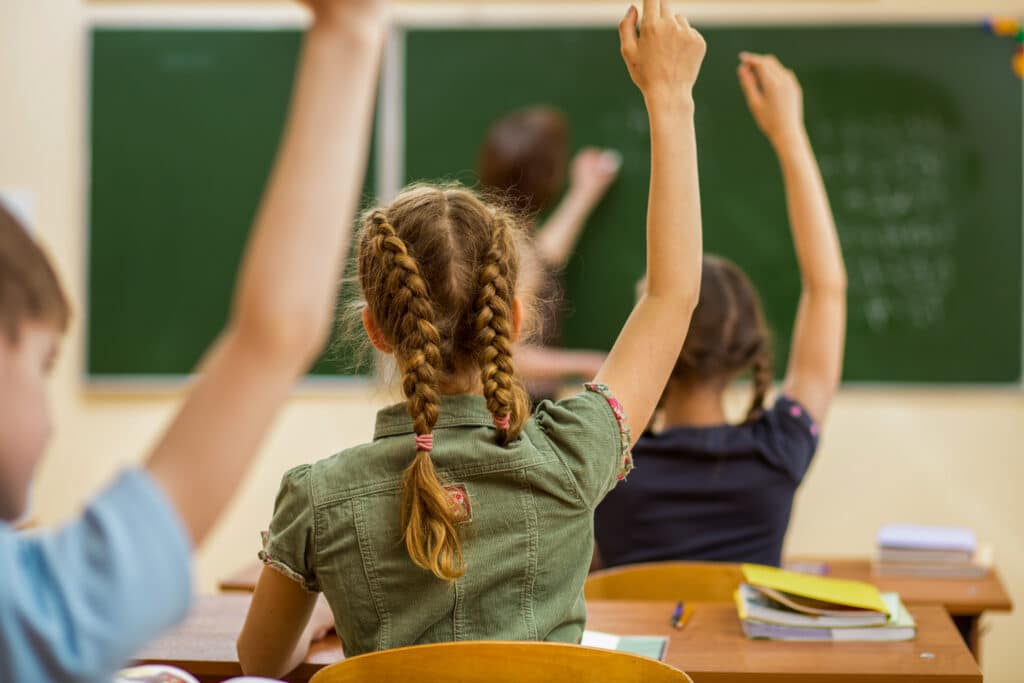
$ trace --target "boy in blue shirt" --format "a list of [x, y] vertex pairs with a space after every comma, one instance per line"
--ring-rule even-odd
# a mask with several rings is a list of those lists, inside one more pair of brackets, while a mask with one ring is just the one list
[[190, 552], [210, 531], [295, 381], [305, 373], [325, 342], [332, 317], [333, 304], [365, 168], [379, 58], [385, 34], [383, 0], [306, 0], [315, 18], [306, 39], [283, 145], [246, 249], [232, 310], [226, 327], [201, 364], [197, 378], [175, 419], [139, 469], [129, 469], [88, 505], [82, 515], [59, 530], [32, 536], [16, 533], [9, 523], [22, 515], [33, 473], [51, 433], [45, 381], [70, 315], [59, 281], [46, 256], [8, 212], [0, 208], [0, 681], [106, 681], [138, 648], [186, 615], [190, 601]]

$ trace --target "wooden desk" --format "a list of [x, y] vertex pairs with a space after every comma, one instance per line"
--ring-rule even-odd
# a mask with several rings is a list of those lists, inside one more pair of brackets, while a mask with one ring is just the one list
[[[981, 683], [981, 673], [945, 611], [939, 607], [916, 607], [911, 609], [920, 627], [917, 641], [902, 643], [781, 643], [745, 640], [733, 606], [725, 604], [699, 604], [686, 628], [678, 632], [667, 625], [674, 606], [672, 602], [638, 602], [596, 601], [589, 603], [589, 628], [625, 635], [664, 635], [670, 637], [666, 663], [687, 672], [696, 683], [851, 683]], [[141, 652], [139, 662], [170, 664], [188, 670], [205, 682], [240, 674], [234, 644], [251, 598], [241, 594], [226, 594], [200, 598], [190, 619], [181, 629]], [[305, 663], [287, 681], [305, 681], [319, 668], [344, 658], [338, 639], [333, 637], [316, 645]]]
[[[787, 560], [787, 563], [822, 563], [828, 566], [828, 576], [864, 581], [878, 586], [884, 592], [898, 592], [906, 605], [941, 605], [953, 616], [978, 616], [987, 611], [1010, 612], [1013, 604], [996, 570], [992, 571], [986, 578], [974, 580], [903, 578], [881, 578], [872, 576], [870, 561], [865, 559], [799, 559]], [[220, 591], [252, 592], [262, 567], [257, 561], [220, 583]]]

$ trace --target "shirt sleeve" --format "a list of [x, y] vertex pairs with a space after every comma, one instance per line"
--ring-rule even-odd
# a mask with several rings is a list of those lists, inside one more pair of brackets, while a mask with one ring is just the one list
[[258, 555], [265, 565], [269, 566], [302, 585], [309, 592], [320, 592], [320, 587], [314, 571], [314, 559], [315, 555], [314, 512], [311, 491], [311, 466], [303, 465], [286, 472], [275, 503], [275, 507], [269, 530], [263, 534], [263, 549]]
[[583, 392], [559, 402], [545, 401], [538, 406], [535, 416], [537, 424], [552, 449], [561, 459], [571, 473], [584, 504], [592, 509], [634, 468], [630, 451], [631, 439], [623, 408], [607, 386], [587, 383]]
[[82, 516], [56, 532], [28, 535], [0, 528], [0, 681], [107, 681], [139, 648], [185, 618], [191, 602], [191, 542], [178, 515], [158, 485], [143, 470], [127, 471], [87, 507]]
[[788, 473], [797, 483], [801, 482], [808, 470], [819, 443], [820, 430], [818, 424], [801, 404], [786, 396], [780, 396], [772, 408], [761, 417], [754, 426], [754, 437], [766, 458], [774, 465]]

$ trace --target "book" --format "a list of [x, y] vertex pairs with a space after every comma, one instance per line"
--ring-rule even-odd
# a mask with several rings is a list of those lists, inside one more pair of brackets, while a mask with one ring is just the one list
[[660, 661], [664, 661], [668, 641], [668, 637], [654, 636], [622, 636], [596, 631], [586, 630], [580, 644], [584, 646], [630, 653], [647, 657]]
[[873, 563], [872, 571], [875, 576], [882, 577], [910, 577], [948, 579], [978, 579], [983, 578], [989, 574], [994, 564], [994, 557], [992, 546], [984, 545], [979, 548], [970, 561], [964, 562], [935, 562], [911, 561], [901, 562], [880, 560]]
[[889, 615], [889, 608], [877, 587], [868, 583], [802, 574], [768, 566], [745, 564], [741, 568], [746, 583], [761, 590], [767, 589], [778, 592], [812, 610], [824, 610], [834, 612], [853, 610], [874, 612]]
[[977, 546], [977, 540], [974, 532], [967, 528], [903, 524], [889, 524], [878, 530], [877, 543], [880, 548], [893, 548], [940, 551], [955, 551], [973, 553]]
[[[755, 619], [754, 614], [766, 615], [761, 609], [767, 606], [757, 604], [758, 596], [763, 599], [763, 595], [756, 591], [744, 592], [742, 585], [736, 594], [737, 604], [743, 630], [747, 638], [768, 640], [791, 641], [874, 642], [906, 641], [916, 638], [916, 622], [895, 593], [884, 594], [883, 598], [891, 615], [883, 624], [838, 627], [826, 625], [834, 621], [836, 617], [818, 617], [819, 622], [802, 625], [795, 623], [785, 624]], [[805, 619], [816, 619], [807, 615], [797, 615]]]
[[952, 551], [891, 548], [880, 548], [877, 556], [878, 562], [891, 563], [971, 563], [974, 553], [967, 551]]
[[888, 622], [889, 616], [880, 612], [856, 610], [845, 613], [823, 610], [816, 614], [793, 609], [788, 603], [776, 600], [770, 592], [766, 592], [748, 584], [742, 584], [736, 595], [737, 605], [741, 619], [748, 619], [770, 624], [814, 628], [845, 628], [875, 626], [881, 626]]

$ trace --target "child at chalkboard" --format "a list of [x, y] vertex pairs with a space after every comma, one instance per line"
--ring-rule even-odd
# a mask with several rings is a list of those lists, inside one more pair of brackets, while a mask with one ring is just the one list
[[33, 471], [51, 431], [46, 399], [46, 378], [69, 318], [69, 307], [48, 258], [7, 211], [0, 211], [0, 521], [0, 681], [106, 681], [139, 647], [185, 616], [191, 600], [190, 558], [193, 546], [203, 541], [229, 499], [295, 380], [304, 373], [324, 343], [366, 161], [378, 61], [385, 33], [382, 3], [368, 0], [321, 0], [310, 3], [316, 17], [305, 42], [287, 133], [247, 247], [231, 318], [199, 368], [199, 375], [174, 420], [140, 468], [130, 468], [89, 504], [82, 515], [56, 531], [29, 536], [18, 534], [10, 523], [22, 514]]
[[[720, 257], [704, 257], [701, 295], [684, 345], [661, 402], [662, 429], [642, 436], [634, 451], [638, 472], [609, 495], [596, 511], [597, 566], [673, 560], [753, 562], [778, 566], [794, 496], [817, 448], [821, 427], [841, 376], [845, 331], [845, 271], [836, 230], [823, 182], [803, 123], [802, 91], [796, 77], [772, 56], [742, 54], [739, 69], [740, 84], [756, 122], [777, 152], [785, 184], [791, 228], [803, 284], [792, 337], [789, 364], [780, 396], [770, 408], [764, 404], [773, 380], [772, 349], [759, 298], [749, 279], [736, 265]], [[726, 424], [722, 395], [738, 375], [751, 373], [753, 397], [743, 424]]]
[[[701, 238], [692, 91], [705, 51], [703, 39], [683, 20], [672, 17], [664, 0], [645, 0], [645, 16], [637, 36], [638, 13], [632, 7], [620, 26], [625, 62], [647, 101], [652, 131], [652, 172], [648, 227], [649, 285], [596, 378], [582, 393], [557, 403], [543, 402], [531, 416], [527, 397], [516, 376], [512, 350], [529, 306], [519, 295], [520, 248], [527, 234], [511, 214], [458, 187], [416, 186], [366, 215], [359, 244], [359, 280], [366, 303], [362, 321], [375, 347], [396, 357], [407, 402], [379, 412], [374, 441], [285, 474], [262, 555], [265, 563], [237, 649], [245, 673], [278, 676], [294, 667], [308, 651], [301, 633], [335, 624], [347, 655], [428, 642], [478, 639], [580, 642], [586, 613], [582, 591], [593, 548], [593, 508], [630, 468], [631, 432], [647, 424], [682, 344], [699, 289]], [[335, 614], [314, 612], [320, 591]]]
[[[600, 202], [618, 175], [621, 159], [615, 151], [590, 148], [582, 149], [569, 164], [569, 129], [565, 115], [553, 107], [533, 106], [507, 115], [491, 126], [481, 147], [478, 165], [480, 184], [485, 191], [500, 193], [532, 220], [554, 207], [551, 214], [536, 230], [532, 250], [524, 255], [523, 282], [525, 291], [533, 290], [536, 303], [536, 330], [529, 343], [519, 344], [516, 365], [533, 400], [554, 398], [566, 380], [593, 376], [604, 362], [605, 353], [593, 351], [560, 349], [564, 305], [561, 272], [568, 261], [589, 216]], [[565, 182], [567, 167], [570, 171], [568, 192], [555, 207], [555, 202]]]

